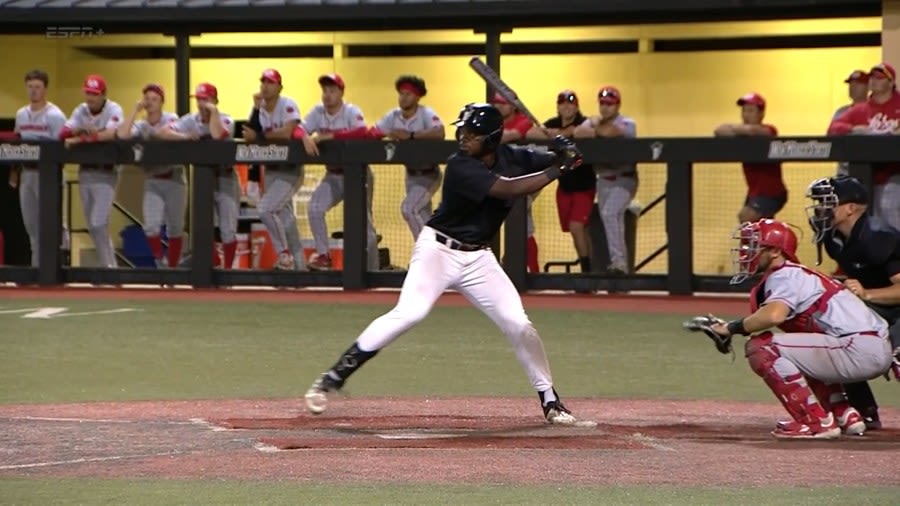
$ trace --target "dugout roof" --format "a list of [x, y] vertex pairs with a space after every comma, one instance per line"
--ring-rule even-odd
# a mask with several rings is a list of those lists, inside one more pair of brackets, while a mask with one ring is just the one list
[[153, 33], [187, 31], [191, 33], [283, 31], [327, 31], [390, 29], [482, 28], [540, 26], [564, 26], [639, 23], [775, 19], [866, 16], [881, 15], [881, 0], [497, 0], [0, 0], [0, 33], [44, 33], [48, 26], [83, 24], [101, 28], [108, 33]]

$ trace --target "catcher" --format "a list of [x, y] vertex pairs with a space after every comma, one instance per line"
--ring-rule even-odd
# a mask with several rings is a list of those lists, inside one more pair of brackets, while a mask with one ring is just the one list
[[[885, 373], [891, 365], [891, 350], [887, 322], [838, 282], [797, 262], [797, 235], [784, 223], [769, 218], [752, 223], [743, 223], [733, 237], [740, 244], [732, 249], [736, 272], [730, 283], [739, 284], [758, 273], [763, 275], [750, 292], [751, 316], [729, 322], [710, 316], [696, 317], [684, 324], [687, 329], [704, 332], [715, 342], [719, 352], [730, 353], [733, 335], [750, 335], [744, 350], [751, 369], [760, 375], [793, 419], [779, 422], [772, 434], [779, 439], [832, 439], [844, 434], [862, 435], [866, 427], [858, 411], [848, 404], [841, 384], [868, 380]], [[767, 330], [774, 327], [783, 331], [777, 334]]]

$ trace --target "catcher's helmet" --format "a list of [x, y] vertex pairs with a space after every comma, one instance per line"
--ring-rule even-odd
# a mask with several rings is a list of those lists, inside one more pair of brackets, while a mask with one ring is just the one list
[[483, 144], [485, 150], [491, 150], [499, 144], [503, 134], [503, 119], [501, 114], [498, 109], [491, 105], [486, 103], [469, 103], [460, 112], [459, 116], [453, 125], [457, 127], [456, 136], [458, 141], [461, 136], [461, 129], [466, 128], [470, 130], [477, 135], [486, 137]]
[[763, 219], [752, 223], [748, 222], [740, 225], [733, 236], [733, 239], [739, 241], [738, 246], [732, 249], [732, 257], [735, 273], [731, 280], [731, 284], [740, 284], [749, 277], [757, 273], [760, 254], [764, 248], [773, 248], [778, 250], [789, 260], [795, 262], [799, 261], [796, 255], [798, 241], [797, 237], [791, 227], [784, 223], [773, 219]]
[[841, 204], [853, 203], [867, 205], [869, 201], [868, 191], [862, 183], [856, 178], [841, 175], [836, 177], [821, 178], [814, 181], [808, 186], [806, 196], [813, 200], [813, 204], [806, 207], [809, 223], [814, 232], [813, 242], [817, 243], [822, 241], [826, 232], [833, 228], [834, 209]]

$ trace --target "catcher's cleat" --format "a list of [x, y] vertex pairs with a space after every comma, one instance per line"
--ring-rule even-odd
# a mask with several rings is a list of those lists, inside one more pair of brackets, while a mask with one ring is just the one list
[[864, 434], [867, 428], [862, 416], [860, 414], [855, 408], [850, 407], [842, 413], [835, 413], [838, 425], [844, 434], [860, 436]]
[[326, 372], [316, 379], [307, 391], [305, 395], [305, 400], [306, 406], [309, 412], [316, 415], [323, 413], [326, 409], [328, 400], [326, 395], [330, 392], [335, 392], [340, 390], [343, 382], [334, 379]]
[[835, 439], [840, 437], [841, 433], [841, 429], [836, 422], [833, 415], [829, 414], [829, 416], [818, 424], [809, 425], [792, 420], [778, 423], [772, 434], [776, 439]]

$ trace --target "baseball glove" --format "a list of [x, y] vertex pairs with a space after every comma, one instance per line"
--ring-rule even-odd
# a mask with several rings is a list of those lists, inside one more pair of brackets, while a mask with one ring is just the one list
[[730, 354], [734, 355], [732, 344], [732, 336], [724, 336], [714, 331], [711, 327], [716, 324], [727, 324], [727, 322], [710, 314], [706, 316], [696, 316], [683, 323], [683, 328], [688, 331], [705, 333], [713, 342], [717, 350], [723, 354]]

